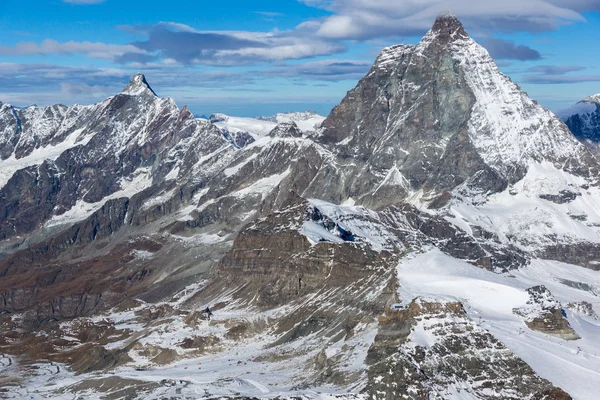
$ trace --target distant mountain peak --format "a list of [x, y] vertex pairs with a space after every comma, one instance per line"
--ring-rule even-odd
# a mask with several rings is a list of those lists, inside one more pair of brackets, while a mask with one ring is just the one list
[[557, 112], [557, 116], [566, 124], [574, 135], [594, 152], [600, 151], [600, 94], [589, 96], [575, 104], [568, 109]]
[[589, 96], [584, 99], [583, 102], [594, 103], [600, 104], [600, 94], [596, 94], [596, 95]]
[[147, 81], [145, 75], [141, 73], [136, 73], [131, 79], [127, 86], [123, 89], [122, 93], [130, 95], [140, 95], [148, 92], [155, 96], [157, 96]]

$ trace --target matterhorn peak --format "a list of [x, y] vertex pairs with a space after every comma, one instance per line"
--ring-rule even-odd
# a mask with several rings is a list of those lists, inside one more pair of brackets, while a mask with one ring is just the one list
[[146, 93], [150, 93], [155, 96], [157, 96], [153, 90], [148, 83], [145, 77], [142, 73], [136, 73], [131, 79], [128, 85], [123, 89], [122, 93], [130, 95], [140, 95]]
[[435, 41], [441, 44], [448, 44], [460, 39], [468, 38], [469, 36], [464, 28], [462, 24], [456, 16], [449, 14], [438, 16], [433, 26], [424, 39], [429, 39], [428, 41]]

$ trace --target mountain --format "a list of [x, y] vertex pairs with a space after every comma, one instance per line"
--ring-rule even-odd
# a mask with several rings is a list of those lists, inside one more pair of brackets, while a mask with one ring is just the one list
[[594, 151], [600, 150], [600, 94], [588, 97], [566, 110], [559, 112], [558, 115], [565, 123], [573, 133], [580, 140]]
[[[214, 114], [209, 120], [195, 118], [186, 107], [179, 109], [171, 99], [158, 97], [142, 75], [134, 76], [123, 92], [95, 105], [17, 108], [2, 103], [0, 110], [0, 238], [0, 381], [11, 397], [70, 398], [83, 395], [118, 398], [343, 398], [594, 399], [597, 391], [600, 288], [600, 199], [598, 160], [558, 118], [532, 100], [498, 69], [486, 51], [470, 38], [457, 18], [443, 15], [418, 45], [384, 48], [370, 71], [322, 123], [314, 113], [280, 114], [272, 118], [246, 119]], [[209, 321], [203, 311], [208, 305], [214, 315]]]
[[237, 134], [242, 132], [250, 134], [255, 138], [269, 134], [278, 124], [287, 123], [295, 123], [301, 131], [307, 132], [316, 130], [326, 118], [310, 111], [305, 112], [279, 113], [271, 117], [246, 118], [240, 117], [234, 117], [223, 114], [213, 114], [209, 119], [216, 125], [223, 130], [233, 134]]
[[524, 177], [530, 164], [548, 162], [584, 178], [591, 176], [586, 165], [598, 165], [554, 115], [530, 99], [507, 77], [501, 73], [485, 49], [470, 38], [456, 18], [440, 18], [417, 46], [394, 46], [384, 50], [370, 71], [323, 123], [324, 130], [320, 142], [332, 144], [342, 159], [367, 158], [357, 167], [353, 175], [359, 177], [346, 183], [343, 194], [375, 206], [382, 202], [384, 206], [392, 202], [391, 198], [381, 199], [381, 194], [373, 196], [372, 185], [383, 184], [390, 187], [390, 197], [408, 198], [420, 191], [418, 198], [429, 202], [461, 185], [466, 189], [483, 194], [501, 192]]

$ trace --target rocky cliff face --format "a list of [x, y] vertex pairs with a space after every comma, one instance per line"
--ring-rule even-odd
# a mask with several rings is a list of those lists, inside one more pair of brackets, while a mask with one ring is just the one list
[[[499, 71], [485, 50], [470, 38], [456, 17], [440, 17], [418, 45], [384, 48], [371, 70], [324, 121], [314, 114], [278, 115], [271, 120], [245, 119], [216, 115], [209, 120], [195, 118], [187, 108], [179, 109], [170, 98], [159, 98], [142, 75], [134, 76], [123, 92], [95, 105], [17, 108], [0, 103], [0, 334], [0, 375], [8, 375], [17, 394], [53, 397], [89, 393], [137, 398], [141, 389], [157, 396], [270, 397], [283, 393], [312, 397], [315, 392], [337, 393], [345, 397], [404, 398], [569, 398], [564, 390], [585, 395], [596, 391], [586, 386], [600, 364], [592, 349], [598, 338], [592, 316], [600, 283], [595, 271], [600, 267], [600, 213], [597, 160], [557, 118], [532, 100]], [[440, 252], [420, 267], [437, 273], [403, 276], [402, 262]], [[63, 378], [68, 366], [81, 375], [59, 389], [51, 386], [55, 364]], [[567, 363], [581, 363], [582, 382], [553, 374]], [[560, 304], [591, 304], [586, 315], [572, 305], [573, 315], [564, 313]], [[554, 339], [557, 356], [548, 360], [543, 348]], [[202, 312], [208, 305], [214, 312], [210, 322]], [[18, 375], [21, 361], [27, 365], [25, 377]], [[430, 287], [429, 298], [414, 299]], [[586, 361], [569, 358], [583, 351]], [[523, 342], [535, 350], [523, 351]]]
[[514, 310], [515, 314], [519, 315], [525, 318], [527, 326], [533, 329], [547, 334], [559, 336], [568, 340], [576, 340], [580, 338], [570, 326], [568, 321], [565, 317], [565, 312], [560, 304], [546, 287], [542, 286], [538, 286], [527, 289], [530, 298], [525, 306]]
[[49, 227], [65, 221], [69, 223], [87, 218], [92, 210], [100, 208], [107, 197], [130, 197], [154, 185], [159, 186], [176, 167], [177, 159], [187, 153], [188, 158], [196, 154], [211, 153], [224, 144], [220, 133], [214, 126], [195, 119], [187, 108], [179, 110], [172, 100], [158, 98], [141, 75], [136, 75], [122, 93], [93, 106], [68, 108], [60, 105], [39, 109], [32, 107], [19, 110], [3, 104], [0, 131], [4, 142], [3, 151], [0, 212], [3, 216], [0, 232], [1, 239], [30, 234], [44, 226]]

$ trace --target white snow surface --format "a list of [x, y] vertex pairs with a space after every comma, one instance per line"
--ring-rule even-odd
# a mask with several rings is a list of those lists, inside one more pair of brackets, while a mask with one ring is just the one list
[[[310, 204], [317, 208], [322, 214], [334, 222], [340, 227], [354, 236], [355, 241], [367, 244], [372, 250], [377, 251], [403, 249], [403, 245], [399, 243], [397, 238], [384, 224], [377, 213], [362, 206], [339, 205], [316, 199], [309, 199]], [[342, 243], [343, 241], [336, 233], [328, 230], [323, 226], [313, 221], [305, 221], [301, 227], [300, 232], [307, 237], [312, 244], [316, 244], [322, 241], [336, 243]]]
[[94, 135], [82, 135], [82, 130], [76, 130], [61, 142], [55, 145], [50, 145], [35, 149], [27, 155], [21, 158], [16, 158], [14, 153], [8, 158], [4, 160], [0, 160], [0, 189], [6, 185], [16, 171], [27, 168], [31, 166], [39, 165], [48, 160], [54, 161], [66, 150], [79, 146], [84, 146], [92, 139]]
[[597, 94], [586, 97], [583, 101], [585, 102], [596, 103], [600, 103], [600, 94]]
[[221, 129], [224, 129], [232, 133], [245, 132], [250, 134], [256, 138], [257, 137], [265, 136], [278, 125], [276, 122], [270, 121], [260, 120], [256, 118], [240, 117], [235, 117], [222, 114], [214, 114], [219, 118], [219, 122], [214, 122], [215, 125]]
[[[461, 301], [470, 317], [481, 326], [488, 330], [517, 355], [530, 365], [539, 375], [565, 390], [577, 400], [597, 400], [597, 384], [600, 380], [600, 321], [590, 317], [567, 312], [568, 319], [574, 330], [581, 336], [581, 340], [567, 341], [527, 329], [523, 318], [513, 313], [513, 308], [524, 307], [529, 299], [527, 288], [543, 284], [563, 305], [571, 301], [589, 301], [596, 310], [600, 310], [600, 298], [591, 292], [571, 287], [561, 283], [564, 279], [585, 283], [600, 289], [600, 275], [596, 272], [579, 267], [553, 261], [535, 260], [528, 267], [502, 275], [474, 267], [466, 262], [447, 256], [435, 248], [421, 253], [413, 253], [399, 263], [397, 270], [399, 281], [399, 295], [405, 305], [418, 296], [441, 301]], [[420, 343], [426, 344], [432, 340], [417, 330], [412, 336]]]
[[469, 128], [471, 140], [483, 158], [485, 162], [506, 172], [514, 165], [526, 166], [536, 161], [578, 159], [582, 156], [585, 147], [572, 136], [566, 127], [555, 115], [532, 100], [509, 78], [502, 73], [484, 48], [469, 37], [464, 37], [454, 41], [451, 48], [453, 56], [461, 65], [465, 72], [464, 76], [476, 99], [469, 123]]
[[304, 132], [313, 131], [320, 127], [325, 119], [325, 117], [315, 113], [311, 112], [293, 112], [291, 113], [277, 113], [273, 118], [279, 123], [294, 122], [300, 130]]
[[[573, 116], [578, 115], [583, 116], [594, 113], [597, 109], [597, 104], [590, 101], [582, 101], [567, 109], [557, 112], [557, 116], [563, 120], [565, 120]], [[598, 95], [599, 99], [600, 101], [600, 95]]]
[[296, 112], [292, 113], [279, 113], [272, 117], [253, 118], [245, 117], [236, 117], [223, 114], [213, 114], [220, 121], [213, 123], [218, 127], [226, 130], [232, 133], [245, 132], [256, 138], [268, 135], [278, 124], [288, 122], [295, 122], [299, 129], [304, 132], [312, 131], [319, 127], [326, 118], [315, 113], [307, 112]]
[[[494, 194], [488, 197], [485, 203], [473, 204], [470, 199], [454, 200], [450, 207], [450, 215], [447, 219], [468, 233], [471, 233], [471, 225], [479, 226], [498, 235], [501, 242], [515, 245], [529, 251], [536, 251], [547, 245], [555, 244], [558, 240], [562, 243], [589, 242], [600, 243], [600, 188], [594, 186], [584, 189], [586, 180], [559, 169], [549, 162], [531, 163], [525, 177], [511, 188], [507, 188], [504, 192]], [[542, 199], [539, 195], [553, 195], [565, 190], [578, 194], [575, 200], [562, 204], [557, 204], [551, 201]], [[573, 216], [585, 217], [583, 221], [571, 217]]]

